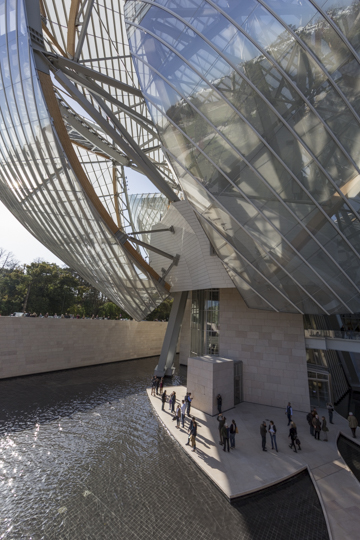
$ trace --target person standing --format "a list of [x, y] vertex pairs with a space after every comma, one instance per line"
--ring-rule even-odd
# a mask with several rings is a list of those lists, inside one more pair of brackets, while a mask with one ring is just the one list
[[329, 418], [330, 425], [331, 424], [333, 424], [333, 416], [334, 408], [331, 402], [329, 402], [328, 404], [327, 402], [327, 407]]
[[222, 436], [223, 442], [224, 448], [223, 446], [223, 451], [226, 452], [226, 446], [229, 453], [230, 452], [229, 443], [229, 428], [227, 424], [224, 424], [222, 428]]
[[315, 439], [321, 440], [320, 439], [321, 423], [318, 415], [315, 415], [313, 419], [313, 424], [315, 432]]
[[171, 412], [173, 413], [175, 412], [176, 398], [176, 393], [174, 390], [173, 395], [173, 396], [171, 408]]
[[354, 438], [356, 438], [356, 430], [358, 426], [358, 422], [356, 418], [353, 414], [352, 412], [349, 412], [348, 420], [349, 426], [352, 432]]
[[295, 453], [297, 453], [296, 444], [297, 432], [296, 427], [292, 421], [290, 424], [290, 428], [288, 438], [289, 436], [291, 440], [291, 444], [290, 445], [289, 444], [290, 450], [293, 446], [294, 448]]
[[184, 428], [185, 417], [186, 413], [186, 405], [185, 400], [182, 400], [181, 411], [181, 418], [182, 428]]
[[175, 415], [176, 415], [176, 424], [177, 422], [176, 428], [179, 429], [180, 420], [181, 414], [181, 408], [179, 403], [177, 406], [177, 407]]
[[191, 391], [189, 394], [188, 392], [187, 403], [187, 414], [190, 418], [191, 405], [192, 401], [191, 395]]
[[190, 431], [191, 437], [191, 445], [193, 449], [192, 451], [195, 452], [196, 450], [196, 443], [197, 427], [197, 423], [195, 420], [195, 418], [193, 418], [191, 432]]
[[172, 405], [172, 403], [174, 392], [172, 392], [169, 398], [169, 403], [168, 401], [169, 405], [169, 411], [171, 411]]
[[219, 422], [218, 426], [219, 434], [219, 444], [222, 445], [223, 445], [222, 429], [225, 424], [226, 419], [221, 413], [219, 416], [218, 414], [217, 421]]
[[314, 417], [312, 412], [309, 412], [306, 418], [308, 423], [310, 427], [310, 433], [313, 437], [314, 435], [314, 430], [313, 421], [313, 417]]
[[276, 439], [276, 427], [273, 421], [271, 419], [268, 429], [268, 431], [270, 435], [272, 448], [273, 450], [275, 447], [276, 452], [278, 452], [277, 444]]
[[159, 386], [160, 390], [160, 394], [162, 394], [163, 388], [163, 383], [164, 385], [163, 378], [161, 378]]
[[324, 439], [323, 440], [327, 442], [328, 441], [327, 434], [327, 433], [329, 430], [327, 427], [327, 425], [326, 420], [324, 416], [322, 416], [322, 424], [321, 429], [324, 435]]
[[260, 426], [260, 433], [262, 440], [262, 449], [263, 451], [267, 451], [266, 446], [266, 434], [267, 432], [266, 423], [264, 420]]
[[193, 425], [194, 420], [195, 422], [195, 417], [193, 417], [190, 422], [189, 428], [188, 431], [188, 442], [184, 445], [190, 445], [191, 437], [191, 433]]
[[159, 385], [160, 385], [160, 381], [159, 377], [156, 377], [156, 395], [158, 395]]
[[155, 395], [156, 385], [156, 378], [154, 375], [152, 381], [151, 395]]
[[230, 439], [230, 447], [231, 449], [235, 449], [235, 435], [238, 431], [237, 432], [237, 427], [234, 419], [232, 422], [230, 426], [230, 433], [229, 431]]
[[292, 418], [292, 413], [293, 415], [291, 403], [289, 401], [288, 404], [286, 408], [286, 413], [288, 420], [288, 426], [290, 425]]
[[164, 390], [164, 391], [161, 398], [162, 400], [162, 410], [164, 410], [164, 408], [166, 400], [166, 390]]
[[222, 410], [221, 411], [222, 407], [222, 398], [220, 394], [218, 394], [216, 400], [217, 398], [217, 403], [218, 413], [221, 414]]

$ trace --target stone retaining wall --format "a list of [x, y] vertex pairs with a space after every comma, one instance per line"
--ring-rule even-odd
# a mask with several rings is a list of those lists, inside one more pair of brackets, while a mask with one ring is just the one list
[[167, 326], [167, 322], [148, 322], [122, 321], [24, 318], [0, 317], [0, 379], [10, 377], [53, 371], [159, 355]]

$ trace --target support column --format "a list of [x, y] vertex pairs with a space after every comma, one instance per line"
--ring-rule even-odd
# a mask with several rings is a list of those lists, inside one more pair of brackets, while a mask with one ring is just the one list
[[188, 295], [188, 291], [174, 293], [174, 299], [166, 332], [159, 360], [158, 365], [156, 366], [154, 374], [161, 377], [166, 376], [172, 376], [174, 369], [173, 367], [176, 350], [176, 346], [178, 341], [180, 330], [184, 314]]

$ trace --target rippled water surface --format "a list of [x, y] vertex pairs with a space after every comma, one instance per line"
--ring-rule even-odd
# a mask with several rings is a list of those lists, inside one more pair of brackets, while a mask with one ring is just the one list
[[[38, 540], [42, 539], [65, 540], [110, 540], [115, 539], [138, 540], [217, 540], [225, 536], [227, 540], [298, 539], [328, 539], [326, 528], [314, 489], [308, 477], [301, 480], [301, 484], [286, 486], [233, 507], [200, 471], [160, 425], [153, 412], [145, 390], [149, 384], [158, 358], [139, 360], [0, 381], [0, 540]], [[178, 367], [172, 384], [184, 384], [185, 379]], [[297, 499], [300, 489], [302, 493], [302, 500]]]
[[[144, 539], [152, 535], [156, 538], [219, 538], [224, 518], [213, 515], [214, 508], [237, 522], [237, 514], [203, 475], [196, 468], [160, 426], [153, 412], [145, 391], [158, 358], [152, 358], [0, 381], [1, 421], [0, 501], [1, 505], [0, 539], [109, 539], [113, 538]], [[182, 383], [178, 368], [173, 384]]]

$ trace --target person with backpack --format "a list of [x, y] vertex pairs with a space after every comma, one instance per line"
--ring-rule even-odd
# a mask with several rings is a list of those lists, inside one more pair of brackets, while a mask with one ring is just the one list
[[269, 425], [268, 427], [268, 431], [270, 435], [272, 448], [273, 450], [275, 447], [276, 452], [278, 452], [277, 444], [276, 439], [276, 427], [273, 421], [271, 420]]
[[238, 433], [237, 427], [234, 419], [230, 426], [229, 436], [230, 434], [230, 449], [235, 449], [235, 434]]
[[291, 450], [293, 446], [294, 448], [294, 452], [297, 453], [296, 445], [297, 431], [296, 427], [293, 421], [290, 424], [290, 428], [288, 437], [290, 437], [291, 441], [291, 445], [290, 443], [289, 447]]

